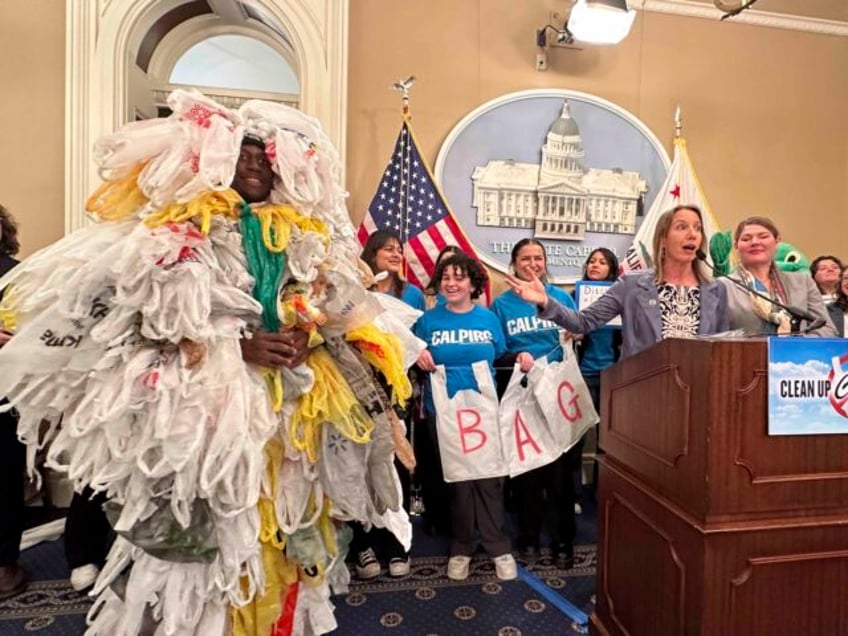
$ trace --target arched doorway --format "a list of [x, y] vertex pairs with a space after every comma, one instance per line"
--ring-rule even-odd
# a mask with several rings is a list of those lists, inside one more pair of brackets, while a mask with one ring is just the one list
[[246, 96], [295, 101], [297, 106], [320, 120], [330, 138], [344, 157], [346, 109], [348, 0], [219, 0], [135, 0], [130, 2], [75, 0], [68, 3], [66, 59], [65, 232], [69, 232], [85, 224], [84, 201], [99, 181], [91, 156], [93, 141], [133, 119], [156, 116], [162, 98], [168, 91], [174, 66], [194, 46], [221, 35], [238, 35], [269, 47], [289, 65], [299, 82], [299, 93], [290, 100], [277, 91], [247, 91], [217, 87], [212, 93], [227, 105], [236, 106]]

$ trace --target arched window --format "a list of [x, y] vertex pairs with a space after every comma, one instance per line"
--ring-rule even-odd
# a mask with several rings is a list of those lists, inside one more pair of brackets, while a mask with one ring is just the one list
[[173, 84], [298, 95], [300, 91], [300, 82], [294, 70], [282, 56], [268, 45], [253, 38], [241, 35], [217, 35], [203, 40], [191, 47], [176, 61], [168, 81]]

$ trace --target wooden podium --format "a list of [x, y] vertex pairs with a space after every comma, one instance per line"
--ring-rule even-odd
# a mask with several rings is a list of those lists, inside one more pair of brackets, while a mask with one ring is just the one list
[[767, 344], [763, 339], [739, 341], [669, 340], [605, 370], [602, 381], [601, 444], [607, 454], [599, 459], [599, 559], [595, 613], [591, 618], [592, 633], [637, 636], [848, 636], [848, 435], [768, 437], [767, 432]]

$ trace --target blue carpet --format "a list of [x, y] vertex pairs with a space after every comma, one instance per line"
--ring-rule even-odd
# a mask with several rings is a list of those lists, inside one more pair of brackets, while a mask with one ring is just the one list
[[[333, 597], [340, 634], [374, 634], [451, 636], [455, 635], [528, 636], [584, 634], [589, 630], [572, 620], [522, 580], [503, 582], [496, 578], [491, 560], [480, 553], [473, 558], [469, 579], [459, 583], [446, 578], [448, 538], [424, 534], [420, 520], [415, 519], [411, 574], [398, 580], [385, 574], [370, 581], [352, 581], [349, 595]], [[40, 544], [22, 553], [21, 565], [30, 575], [31, 582], [28, 591], [0, 602], [0, 636], [23, 636], [36, 633], [42, 636], [78, 636], [85, 631], [85, 619], [91, 600], [74, 592], [70, 587], [62, 540]], [[585, 515], [578, 517], [578, 534], [575, 543], [575, 568], [565, 571], [556, 568], [549, 550], [544, 549], [536, 562], [518, 564], [587, 615], [593, 611], [596, 563], [596, 513], [590, 501], [584, 504]]]
[[27, 590], [22, 594], [0, 602], [0, 636], [15, 636], [36, 633], [53, 636], [77, 636], [83, 633], [85, 628], [85, 616], [91, 604], [91, 599], [74, 591], [68, 581], [69, 573], [66, 563], [62, 539], [43, 543], [21, 553], [20, 564], [28, 574], [31, 581]]
[[[587, 627], [576, 623], [523, 581], [501, 581], [496, 578], [491, 560], [484, 555], [476, 555], [472, 562], [468, 580], [459, 582], [448, 579], [446, 575], [447, 557], [413, 557], [410, 576], [396, 579], [384, 575], [369, 582], [352, 582], [349, 595], [333, 597], [340, 634], [447, 635], [538, 636], [553, 634], [588, 634]], [[587, 614], [592, 613], [595, 584], [596, 552], [593, 546], [578, 546], [575, 550], [576, 566], [568, 571], [559, 570], [554, 566], [550, 553], [546, 551], [533, 563], [518, 562], [531, 574]]]

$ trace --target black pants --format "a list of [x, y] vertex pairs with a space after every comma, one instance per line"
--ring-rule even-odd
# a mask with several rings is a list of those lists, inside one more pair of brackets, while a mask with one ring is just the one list
[[[363, 525], [355, 520], [348, 523], [353, 532], [349, 553], [355, 557], [361, 552], [369, 548], [374, 549], [376, 555], [388, 561], [394, 558], [404, 558], [407, 554], [400, 543], [391, 531], [384, 528], [372, 527], [371, 531], [366, 531]], [[399, 461], [395, 460], [395, 466], [401, 483], [402, 493], [402, 504], [407, 511], [409, 507], [410, 476], [408, 471]]]
[[513, 479], [518, 505], [518, 525], [519, 533], [518, 542], [520, 547], [539, 546], [539, 537], [547, 514], [552, 545], [555, 550], [564, 546], [570, 552], [576, 533], [576, 523], [574, 511], [575, 494], [573, 473], [581, 463], [583, 445], [582, 440], [552, 463], [530, 471]]
[[92, 498], [92, 491], [86, 487], [82, 494], [74, 493], [67, 516], [65, 530], [65, 553], [69, 568], [73, 569], [88, 564], [93, 564], [102, 568], [114, 538], [112, 530], [103, 511], [102, 507], [106, 500], [105, 493], [100, 493]]
[[18, 441], [16, 435], [17, 418], [11, 413], [0, 413], [0, 566], [11, 566], [18, 562], [21, 538], [23, 532], [25, 503], [24, 499], [25, 473], [25, 446]]
[[442, 470], [434, 417], [427, 417], [427, 419], [416, 421], [415, 443], [416, 461], [416, 481], [420, 486], [425, 508], [424, 521], [428, 529], [439, 534], [449, 534], [451, 525], [450, 514], [450, 500], [447, 486], [444, 479]]
[[[465, 481], [446, 484], [443, 477], [437, 439], [436, 419], [433, 415], [427, 418], [427, 431], [434, 446], [435, 462], [441, 482], [437, 489], [434, 483], [431, 487], [441, 494], [437, 501], [439, 519], [449, 518], [449, 533], [452, 538], [451, 547], [451, 555], [472, 555], [474, 550], [474, 530], [479, 532], [482, 544], [487, 553], [492, 556], [499, 556], [511, 551], [511, 543], [504, 531], [504, 503], [503, 496], [504, 478], [497, 478]], [[428, 499], [425, 493], [425, 507], [429, 508], [432, 497]]]
[[482, 546], [490, 556], [495, 557], [511, 552], [511, 543], [504, 531], [503, 478], [492, 478], [450, 483], [448, 487], [451, 497], [451, 555], [472, 556], [474, 549], [474, 530], [479, 531]]
[[384, 528], [372, 527], [370, 531], [366, 531], [361, 523], [352, 520], [349, 524], [353, 531], [350, 553], [356, 558], [359, 553], [369, 548], [373, 549], [378, 558], [382, 558], [388, 561], [395, 558], [406, 558], [406, 553], [402, 545], [390, 531]]
[[[601, 384], [601, 377], [599, 373], [592, 375], [584, 375], [584, 379], [589, 390], [595, 409], [599, 416], [601, 412], [600, 400]], [[596, 459], [593, 464], [592, 489], [593, 493], [597, 493], [598, 485], [598, 464]], [[600, 437], [600, 424], [595, 425], [596, 437], [596, 456], [604, 453]]]

